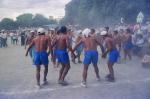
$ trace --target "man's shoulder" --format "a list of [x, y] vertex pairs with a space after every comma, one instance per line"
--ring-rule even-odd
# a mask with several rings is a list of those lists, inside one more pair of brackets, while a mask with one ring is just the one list
[[50, 39], [50, 36], [46, 35], [43, 37], [46, 39]]
[[33, 39], [33, 41], [40, 39], [38, 38], [40, 37], [35, 37], [33, 38], [29, 37], [29, 39]]
[[112, 42], [113, 40], [113, 38], [109, 37], [107, 37], [105, 41], [108, 42]]
[[65, 38], [69, 38], [71, 36], [67, 34], [64, 34], [63, 37]]

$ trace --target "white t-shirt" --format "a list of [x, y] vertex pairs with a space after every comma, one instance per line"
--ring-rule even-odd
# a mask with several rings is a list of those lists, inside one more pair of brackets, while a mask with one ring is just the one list
[[10, 37], [13, 37], [14, 35], [14, 33], [10, 33]]
[[138, 39], [136, 43], [136, 45], [140, 47], [141, 46], [144, 44], [144, 39]]
[[147, 25], [148, 32], [150, 32], [150, 24]]
[[3, 36], [2, 37], [5, 39], [7, 38], [7, 34], [5, 33], [1, 35]]
[[150, 43], [150, 38], [148, 38], [148, 43]]
[[150, 55], [145, 55], [143, 58], [142, 62], [145, 63], [150, 63]]

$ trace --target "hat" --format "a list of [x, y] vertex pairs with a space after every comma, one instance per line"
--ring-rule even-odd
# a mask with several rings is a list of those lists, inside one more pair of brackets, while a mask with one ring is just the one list
[[5, 32], [5, 30], [1, 30], [1, 32]]
[[67, 27], [66, 26], [62, 26], [60, 29], [61, 34], [62, 33], [66, 33], [67, 31]]
[[107, 35], [107, 31], [103, 31], [99, 34], [102, 36], [103, 36]]
[[31, 31], [30, 32], [30, 33], [34, 33], [36, 31], [33, 30]]
[[51, 31], [55, 31], [55, 29], [53, 28], [48, 29]]
[[75, 33], [79, 34], [82, 34], [82, 30], [79, 30]]
[[83, 30], [82, 33], [85, 37], [88, 37], [90, 35], [91, 31], [91, 30], [87, 28]]
[[44, 28], [40, 28], [37, 30], [38, 34], [42, 34], [45, 33], [45, 29]]

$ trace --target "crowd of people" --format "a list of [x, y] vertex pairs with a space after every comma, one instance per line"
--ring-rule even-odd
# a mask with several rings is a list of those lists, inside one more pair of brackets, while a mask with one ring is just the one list
[[[115, 80], [114, 71], [113, 67], [115, 63], [125, 61], [126, 61], [127, 63], [128, 57], [131, 61], [134, 54], [135, 55], [139, 57], [142, 61], [141, 62], [143, 66], [150, 66], [150, 50], [149, 52], [150, 44], [150, 33], [149, 28], [150, 24], [148, 23], [145, 25], [138, 24], [134, 25], [119, 25], [112, 28], [106, 27], [98, 29], [91, 28], [81, 29], [76, 29], [72, 30], [67, 28], [66, 26], [62, 26], [61, 28], [51, 29], [46, 31], [45, 29], [41, 28], [36, 31], [31, 31], [30, 36], [27, 38], [25, 46], [29, 45], [26, 55], [29, 53], [32, 58], [34, 66], [35, 64], [36, 66], [36, 75], [37, 85], [40, 89], [41, 86], [40, 81], [40, 75], [41, 65], [44, 65], [45, 69], [44, 71], [44, 75], [43, 84], [47, 84], [47, 78], [49, 59], [49, 55], [51, 55], [51, 60], [54, 66], [54, 68], [57, 68], [60, 64], [61, 66], [59, 73], [58, 82], [58, 83], [62, 85], [68, 85], [68, 82], [64, 80], [70, 68], [70, 61], [71, 61], [76, 64], [76, 58], [78, 61], [78, 63], [83, 63], [84, 67], [83, 68], [83, 73], [82, 75], [83, 79], [81, 85], [85, 87], [87, 86], [87, 82], [88, 68], [91, 63], [92, 63], [94, 68], [97, 80], [100, 81], [99, 69], [97, 65], [98, 61], [99, 54], [97, 53], [101, 53], [101, 57], [105, 58], [108, 57], [107, 65], [108, 67], [109, 72], [106, 76], [106, 80], [112, 82], [116, 81]], [[83, 62], [80, 57], [83, 51], [84, 51], [84, 57]], [[101, 51], [98, 50], [98, 46], [100, 46], [101, 50]], [[121, 54], [123, 53], [124, 55]]]
[[19, 45], [24, 46], [26, 41], [27, 36], [28, 38], [29, 30], [1, 30], [0, 33], [0, 48], [7, 48], [9, 44], [10, 46], [10, 44], [13, 45]]
[[[65, 26], [59, 27], [54, 28], [56, 29], [46, 29], [42, 28], [29, 30], [28, 32], [22, 32], [18, 34], [15, 32], [5, 33], [5, 31], [1, 31], [0, 36], [0, 47], [6, 47], [8, 46], [7, 41], [7, 37], [10, 36], [11, 40], [11, 44], [18, 44], [18, 39], [20, 35], [20, 38], [21, 46], [25, 46], [26, 51], [26, 57], [29, 54], [33, 62], [33, 63], [36, 67], [36, 78], [37, 84], [36, 84], [38, 88], [41, 88], [40, 77], [41, 65], [44, 65], [44, 72], [43, 85], [48, 84], [47, 80], [48, 68], [50, 57], [55, 69], [56, 68], [60, 67], [60, 68], [58, 80], [58, 84], [63, 85], [68, 85], [68, 82], [64, 80], [71, 66], [70, 65], [71, 60], [74, 64], [81, 63], [83, 63], [83, 70], [82, 77], [83, 77], [81, 85], [85, 88], [87, 86], [87, 82], [88, 68], [90, 64], [93, 64], [97, 80], [100, 81], [99, 69], [97, 64], [100, 56], [99, 57], [100, 54], [102, 58], [106, 58], [108, 59], [107, 64], [109, 72], [106, 76], [106, 80], [110, 82], [114, 82], [115, 78], [113, 66], [118, 62], [118, 63], [131, 61], [133, 57], [133, 55], [140, 58], [141, 62], [144, 67], [149, 67], [150, 65], [150, 24], [148, 21], [146, 24], [127, 25], [123, 24], [117, 25], [114, 27], [93, 28], [89, 28], [83, 29], [84, 28], [77, 29], [75, 28], [69, 29]], [[81, 55], [84, 51], [84, 59], [81, 58]], [[97, 49], [100, 47], [101, 51]]]
[[7, 33], [6, 33], [3, 31], [1, 31], [0, 34], [0, 48], [5, 47], [7, 47]]

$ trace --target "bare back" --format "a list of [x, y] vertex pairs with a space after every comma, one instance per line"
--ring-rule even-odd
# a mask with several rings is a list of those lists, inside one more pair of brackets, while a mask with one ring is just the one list
[[127, 42], [130, 41], [128, 42], [132, 41], [132, 36], [130, 34], [126, 33], [124, 34], [124, 38], [123, 41], [125, 42]]
[[36, 37], [33, 41], [35, 45], [36, 49], [36, 51], [40, 52], [41, 51], [47, 51], [48, 48], [50, 43], [50, 38], [49, 37], [44, 35], [39, 35], [41, 36]]
[[113, 38], [116, 45], [120, 45], [122, 40], [120, 35], [118, 34], [116, 35], [114, 35]]
[[35, 37], [31, 37], [31, 36], [27, 38], [26, 45], [29, 45], [31, 43], [34, 38]]
[[112, 49], [116, 48], [116, 45], [114, 39], [110, 37], [107, 37], [105, 40], [106, 48], [108, 49]]
[[68, 38], [68, 35], [62, 34], [58, 35], [57, 38], [56, 45], [58, 49], [63, 50], [67, 49], [68, 43], [67, 45], [68, 40], [67, 42]]
[[90, 50], [97, 50], [97, 43], [95, 38], [93, 37], [86, 37], [88, 38], [83, 38], [84, 48], [85, 51]]

